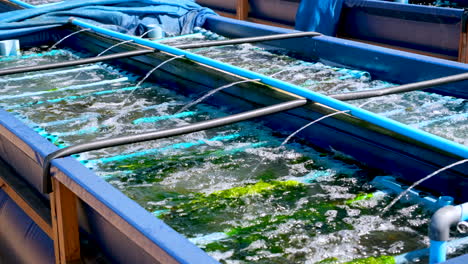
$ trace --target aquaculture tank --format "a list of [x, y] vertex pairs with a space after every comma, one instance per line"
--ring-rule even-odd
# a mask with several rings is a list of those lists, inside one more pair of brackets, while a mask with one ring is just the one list
[[[301, 32], [234, 20], [212, 15], [202, 26], [180, 36], [146, 34], [142, 37], [130, 36], [74, 19], [65, 25], [32, 32], [21, 32], [7, 42], [20, 47], [20, 54], [0, 57], [0, 247], [0, 262], [46, 263], [79, 260], [84, 262], [163, 263], [386, 263], [425, 262], [439, 263], [445, 260], [445, 251], [461, 263], [467, 259], [468, 238], [461, 232], [444, 232], [457, 224], [462, 232], [468, 219], [467, 166], [468, 150], [467, 145], [468, 111], [465, 75], [468, 65], [325, 36], [314, 32]], [[15, 8], [13, 3], [0, 0], [0, 6]], [[448, 222], [445, 212], [459, 217]], [[399, 194], [405, 195], [394, 204]], [[442, 228], [433, 227], [440, 221]]]

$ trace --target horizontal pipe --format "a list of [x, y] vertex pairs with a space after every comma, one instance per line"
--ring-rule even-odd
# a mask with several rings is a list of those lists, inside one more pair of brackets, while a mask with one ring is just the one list
[[437, 149], [445, 151], [464, 158], [468, 158], [468, 148], [460, 144], [454, 142], [417, 129], [412, 128], [399, 122], [383, 117], [360, 108], [329, 97], [300, 87], [283, 81], [218, 61], [183, 50], [182, 50], [155, 42], [113, 31], [84, 22], [77, 19], [73, 19], [71, 24], [84, 28], [90, 28], [97, 33], [123, 40], [133, 40], [138, 44], [176, 55], [183, 55], [188, 59], [249, 79], [260, 79], [262, 83], [275, 87], [282, 90], [308, 99], [315, 102], [322, 104], [340, 111], [347, 110], [351, 110], [351, 114], [356, 117], [402, 135], [406, 136], [416, 141], [424, 143]]
[[176, 136], [231, 124], [284, 111], [299, 107], [305, 105], [308, 101], [305, 99], [297, 99], [290, 101], [281, 103], [258, 109], [211, 120], [196, 123], [180, 127], [158, 131], [126, 136], [117, 137], [108, 139], [99, 140], [91, 142], [79, 144], [58, 150], [50, 154], [44, 159], [43, 174], [42, 191], [45, 193], [51, 193], [50, 168], [50, 164], [52, 160], [84, 152], [105, 148], [118, 146], [165, 138]]
[[87, 58], [75, 60], [56, 63], [40, 65], [22, 67], [10, 68], [11, 69], [0, 70], [0, 76], [22, 73], [39, 71], [43, 70], [47, 70], [60, 68], [69, 67], [86, 64], [99, 62], [116, 59], [138, 56], [149, 54], [156, 51], [152, 49], [145, 49], [143, 50], [137, 50], [126, 52], [117, 53], [96, 57]]
[[370, 90], [338, 94], [328, 95], [333, 98], [344, 101], [352, 100], [363, 99], [382, 96], [387, 95], [407, 92], [425, 89], [440, 85], [463, 81], [468, 80], [468, 73], [462, 73], [460, 74], [452, 75], [434, 79], [401, 85], [387, 88]]
[[187, 49], [202, 48], [219, 46], [230, 45], [242, 44], [247, 43], [252, 43], [268, 41], [286, 39], [292, 38], [309, 37], [320, 36], [323, 34], [316, 32], [295, 32], [293, 33], [278, 34], [270, 35], [253, 37], [241, 38], [225, 40], [205, 42], [199, 43], [188, 44], [184, 44], [173, 46], [176, 48], [183, 49]]
[[[108, 55], [82, 59], [50, 64], [21, 67], [12, 68], [10, 69], [0, 70], [0, 76], [21, 73], [30, 72], [60, 68], [105, 61], [110, 60], [123, 58], [144, 55], [155, 52], [154, 48], [145, 50], [138, 50], [126, 52], [116, 53]], [[186, 49], [208, 47], [246, 43], [250, 43], [291, 38], [318, 36], [322, 34], [315, 32], [299, 32], [295, 33], [291, 33], [255, 37], [243, 38], [228, 40], [189, 44], [179, 45], [175, 48]]]

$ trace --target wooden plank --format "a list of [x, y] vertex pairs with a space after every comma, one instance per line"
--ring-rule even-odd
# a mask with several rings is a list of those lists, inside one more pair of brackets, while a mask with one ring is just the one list
[[219, 11], [218, 10], [215, 12], [221, 16], [235, 19], [236, 18], [236, 14], [231, 13], [227, 12]]
[[51, 222], [50, 210], [46, 201], [34, 190], [11, 171], [5, 163], [0, 160], [0, 186], [11, 199], [52, 239], [53, 237]]
[[54, 181], [60, 181], [65, 186], [75, 193], [82, 201], [90, 206], [112, 225], [116, 227], [121, 232], [142, 249], [160, 263], [169, 264], [177, 264], [179, 262], [138, 230], [105, 204], [100, 201], [86, 189], [81, 186], [55, 167], [50, 168], [54, 174]]
[[462, 29], [460, 36], [459, 45], [458, 61], [463, 63], [467, 63], [468, 61], [468, 35], [466, 31], [464, 33]]
[[236, 13], [236, 19], [242, 20], [246, 20], [248, 16], [249, 10], [249, 4], [248, 0], [237, 0]]
[[54, 246], [56, 261], [56, 263], [81, 263], [79, 232], [78, 225], [77, 202], [75, 194], [54, 178], [52, 178], [53, 192], [51, 196], [52, 219], [54, 235]]
[[460, 24], [460, 36], [459, 40], [458, 57], [458, 61], [463, 63], [467, 63], [468, 61], [468, 32], [467, 34], [468, 28], [468, 10], [464, 9], [462, 17]]

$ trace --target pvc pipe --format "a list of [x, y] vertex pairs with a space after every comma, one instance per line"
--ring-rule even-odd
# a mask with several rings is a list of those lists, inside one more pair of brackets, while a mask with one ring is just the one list
[[0, 56], [20, 56], [21, 54], [20, 48], [20, 44], [18, 39], [13, 39], [11, 40], [6, 40], [0, 41]]
[[29, 4], [19, 0], [7, 0], [10, 2], [25, 8], [29, 9], [36, 8], [36, 6]]
[[449, 238], [450, 227], [455, 225], [462, 221], [468, 220], [468, 203], [466, 203], [456, 206], [447, 206], [440, 209], [435, 213], [431, 219], [429, 230], [430, 246], [430, 255], [429, 264], [434, 264], [444, 262], [446, 259], [446, 252], [447, 242]]
[[159, 43], [120, 33], [99, 27], [73, 18], [70, 23], [80, 27], [89, 28], [98, 33], [123, 40], [133, 40], [138, 44], [153, 48], [176, 55], [183, 55], [187, 58], [194, 61], [217, 68], [224, 71], [250, 79], [259, 79], [264, 83], [285, 91], [295, 94], [316, 102], [341, 111], [346, 110], [350, 110], [352, 115], [361, 119], [408, 137], [416, 141], [424, 143], [435, 148], [443, 150], [464, 158], [468, 158], [468, 148], [465, 146], [429, 133], [415, 129], [401, 123], [372, 113], [360, 108], [312, 91], [303, 88], [295, 85], [241, 68], [227, 64], [182, 50]]
[[150, 39], [154, 39], [152, 40], [158, 39], [162, 39], [165, 35], [164, 31], [162, 31], [162, 29], [159, 25], [155, 24], [151, 24], [146, 27], [148, 27], [147, 36]]
[[[395, 263], [398, 264], [405, 264], [410, 262], [414, 262], [417, 259], [431, 255], [430, 254], [430, 249], [428, 248], [423, 248], [425, 249], [421, 249], [401, 254], [394, 257], [395, 259]], [[456, 250], [467, 245], [468, 243], [468, 237], [465, 237], [449, 241], [446, 243], [446, 247], [452, 249], [452, 250]]]
[[430, 243], [430, 250], [429, 254], [430, 262], [428, 263], [432, 264], [444, 262], [446, 261], [446, 254], [447, 250], [446, 245], [447, 247], [447, 241], [441, 241], [431, 240]]
[[267, 41], [285, 39], [304, 37], [313, 37], [323, 35], [317, 32], [295, 32], [291, 33], [278, 34], [270, 35], [253, 37], [241, 38], [225, 40], [205, 42], [200, 43], [176, 45], [174, 48], [183, 49], [187, 49], [202, 48], [219, 46], [230, 45], [242, 44], [249, 43], [263, 42]]
[[[449, 196], [443, 196], [437, 197], [430, 195], [421, 195], [421, 192], [413, 189], [407, 193], [407, 199], [416, 203], [421, 204], [428, 210], [435, 211], [445, 206], [449, 205], [453, 205], [454, 198]], [[377, 176], [371, 181], [371, 185], [375, 186], [377, 188], [387, 190], [392, 193], [400, 194], [405, 191], [407, 187], [403, 187], [399, 182], [397, 182], [395, 177], [391, 176]]]

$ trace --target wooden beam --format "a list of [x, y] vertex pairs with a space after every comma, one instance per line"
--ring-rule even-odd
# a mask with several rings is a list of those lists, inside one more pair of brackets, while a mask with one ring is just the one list
[[80, 248], [77, 207], [77, 198], [75, 194], [54, 178], [52, 178], [52, 183], [53, 191], [50, 196], [53, 229], [54, 233], [54, 246], [56, 262], [57, 264], [74, 263], [81, 263]]
[[468, 61], [468, 32], [467, 34], [468, 28], [468, 11], [466, 8], [463, 12], [462, 18], [461, 19], [459, 44], [458, 55], [458, 61], [463, 63], [467, 63]]
[[[463, 63], [467, 63], [468, 61], [468, 35], [466, 31], [467, 24], [461, 26], [462, 28], [461, 32], [460, 33], [459, 45], [458, 54], [458, 61]], [[466, 23], [466, 21], [462, 21], [462, 23]]]
[[231, 13], [222, 11], [215, 10], [217, 11], [215, 12], [221, 16], [231, 18], [236, 19], [236, 14]]
[[249, 4], [248, 0], [237, 0], [236, 13], [236, 19], [242, 20], [246, 20], [248, 16], [249, 10]]

